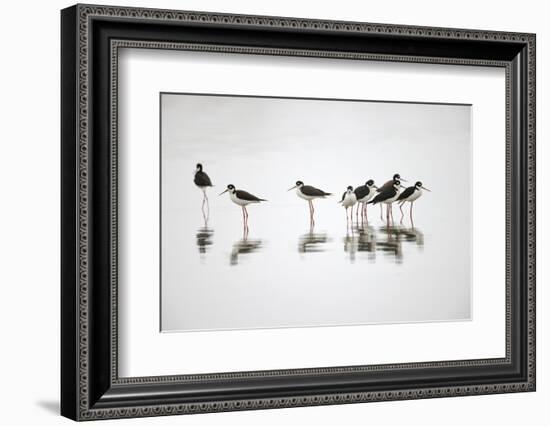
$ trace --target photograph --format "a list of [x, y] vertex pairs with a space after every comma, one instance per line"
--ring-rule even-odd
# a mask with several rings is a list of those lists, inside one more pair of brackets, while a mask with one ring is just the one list
[[160, 225], [161, 233], [160, 274], [161, 332], [176, 332], [454, 321], [472, 320], [472, 105], [353, 99], [322, 99], [164, 92], [160, 94]]
[[[512, 11], [496, 2], [485, 8], [460, 7], [450, 14], [433, 1], [423, 5], [403, 1], [321, 7], [318, 2], [220, 4], [207, 0], [204, 6], [139, 2], [127, 6], [87, 4], [38, 5], [33, 25], [44, 33], [35, 55], [20, 55], [21, 41], [11, 44], [27, 69], [40, 63], [44, 78], [26, 84], [41, 103], [59, 99], [60, 108], [46, 107], [30, 118], [21, 78], [6, 86], [13, 111], [20, 111], [22, 120], [7, 120], [14, 131], [6, 146], [21, 151], [4, 156], [13, 166], [12, 178], [24, 169], [29, 185], [7, 185], [21, 200], [5, 212], [25, 219], [21, 206], [34, 213], [28, 201], [49, 194], [41, 187], [55, 177], [59, 195], [56, 209], [22, 225], [4, 220], [20, 242], [9, 247], [24, 254], [27, 264], [9, 262], [14, 277], [6, 288], [24, 291], [9, 299], [11, 320], [23, 317], [13, 301], [22, 300], [31, 287], [14, 284], [30, 270], [39, 295], [32, 296], [27, 332], [56, 345], [39, 364], [43, 374], [33, 386], [35, 410], [29, 410], [24, 396], [13, 407], [14, 415], [50, 413], [50, 425], [62, 421], [58, 415], [77, 421], [151, 417], [151, 423], [182, 421], [172, 416], [202, 414], [200, 423], [279, 424], [282, 417], [294, 424], [333, 424], [367, 416], [376, 423], [468, 424], [489, 412], [499, 424], [516, 424], [538, 418], [549, 394], [536, 385], [550, 382], [536, 334], [546, 335], [535, 281], [540, 274], [536, 240], [544, 242], [535, 218], [546, 214], [535, 195], [546, 187], [537, 180], [537, 136], [546, 104], [536, 78], [545, 75], [543, 46], [550, 35], [542, 6], [520, 5]], [[35, 266], [28, 266], [30, 244], [22, 240], [37, 223], [51, 235]], [[51, 292], [43, 283], [49, 267], [58, 272], [60, 291]], [[12, 334], [30, 355], [41, 341], [24, 339], [19, 325]], [[26, 42], [37, 32], [22, 32], [7, 19], [6, 26]], [[28, 383], [15, 374], [7, 389], [23, 390]], [[60, 133], [60, 149], [49, 150], [49, 134]], [[39, 150], [30, 156], [28, 138]], [[52, 239], [59, 241], [59, 251], [51, 250]]]

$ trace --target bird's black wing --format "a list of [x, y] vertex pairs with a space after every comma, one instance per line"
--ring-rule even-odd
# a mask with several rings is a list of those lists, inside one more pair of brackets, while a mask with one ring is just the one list
[[373, 200], [370, 201], [366, 204], [374, 204], [385, 201], [386, 200], [394, 196], [395, 196], [395, 187], [394, 189], [393, 186], [383, 191], [379, 192], [379, 194], [374, 197]]
[[355, 188], [354, 192], [356, 196], [357, 200], [359, 200], [363, 198], [369, 194], [370, 193], [370, 189], [367, 185], [363, 185]]
[[305, 195], [310, 196], [327, 196], [332, 194], [328, 193], [327, 193], [319, 189], [312, 186], [307, 185], [300, 187], [301, 192]]
[[410, 187], [406, 188], [400, 195], [397, 200], [398, 201], [404, 200], [405, 199], [409, 197], [414, 193], [415, 189], [414, 185]]
[[345, 196], [347, 192], [344, 192], [343, 194], [340, 202], [343, 202], [345, 198]]
[[195, 174], [194, 181], [194, 183], [198, 186], [212, 186], [212, 183], [209, 177], [205, 172], [200, 171]]
[[390, 181], [385, 182], [382, 186], [378, 188], [377, 192], [380, 193], [381, 193], [384, 191], [393, 187], [394, 181], [392, 180], [388, 180]]
[[259, 198], [243, 190], [236, 190], [236, 194], [237, 198], [247, 201], [267, 201], [267, 200]]

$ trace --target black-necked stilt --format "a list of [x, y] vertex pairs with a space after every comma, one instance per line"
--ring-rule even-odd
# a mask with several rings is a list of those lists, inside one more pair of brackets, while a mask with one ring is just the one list
[[401, 220], [401, 224], [403, 223], [404, 213], [402, 207], [405, 202], [410, 202], [410, 214], [411, 226], [415, 227], [414, 226], [412, 211], [413, 209], [413, 204], [422, 194], [422, 190], [431, 191], [423, 186], [421, 181], [417, 181], [414, 186], [409, 187], [404, 190], [400, 195], [397, 200], [399, 204], [402, 215]]
[[[366, 205], [364, 204], [374, 197], [375, 193], [376, 186], [374, 185], [374, 181], [371, 179], [364, 184], [355, 188], [354, 192], [356, 196], [357, 200], [361, 205], [362, 220], [365, 219], [368, 221]], [[359, 208], [357, 208], [356, 212], [357, 222], [358, 220]]]
[[310, 212], [310, 226], [314, 226], [314, 209], [312, 201], [315, 199], [322, 198], [332, 195], [332, 194], [319, 189], [312, 186], [306, 185], [301, 181], [297, 181], [295, 185], [291, 188], [287, 190], [290, 191], [296, 189], [297, 196], [307, 201], [308, 201]]
[[[346, 211], [346, 219], [348, 225], [349, 221], [350, 217], [352, 222], [353, 216], [353, 206], [358, 203], [357, 202], [357, 198], [352, 186], [348, 186], [346, 190], [343, 194], [341, 200], [338, 202], [340, 203], [345, 207]], [[351, 213], [349, 219], [348, 216], [348, 208], [350, 208], [351, 206]]]
[[[406, 180], [401, 177], [399, 173], [395, 173], [397, 174], [394, 174], [392, 179], [385, 182], [382, 186], [378, 188], [376, 192], [380, 193], [381, 192], [388, 189], [392, 188], [395, 181], [402, 181], [406, 182]], [[380, 217], [383, 222], [383, 215], [382, 204], [380, 204]], [[386, 207], [390, 209], [390, 213], [393, 221], [393, 213], [390, 205]]]
[[382, 203], [387, 205], [387, 209], [386, 220], [389, 227], [390, 221], [390, 207], [393, 202], [396, 201], [399, 196], [399, 188], [402, 187], [399, 180], [393, 180], [391, 186], [379, 192], [371, 201], [367, 202], [367, 204], [373, 204]]
[[213, 186], [211, 181], [208, 175], [203, 171], [203, 167], [201, 163], [197, 163], [195, 172], [194, 179], [195, 185], [203, 191], [203, 204], [202, 202], [203, 216], [204, 214], [204, 206], [206, 201], [208, 209], [209, 213], [209, 205], [208, 198], [206, 194], [206, 189]]
[[237, 190], [233, 184], [229, 184], [226, 190], [219, 194], [220, 196], [229, 191], [230, 198], [234, 203], [242, 207], [243, 217], [243, 224], [245, 231], [248, 230], [248, 213], [246, 209], [247, 205], [255, 203], [259, 203], [266, 200], [255, 196], [243, 190]]

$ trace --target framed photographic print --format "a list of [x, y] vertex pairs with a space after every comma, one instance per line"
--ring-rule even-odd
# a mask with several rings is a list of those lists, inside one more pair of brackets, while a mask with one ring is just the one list
[[62, 10], [62, 360], [62, 414], [75, 420], [132, 417], [528, 391], [535, 391], [535, 38], [532, 34], [83, 5]]

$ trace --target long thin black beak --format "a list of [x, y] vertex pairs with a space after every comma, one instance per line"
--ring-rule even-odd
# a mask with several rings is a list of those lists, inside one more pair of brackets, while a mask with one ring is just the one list
[[291, 188], [286, 191], [288, 192], [298, 187], [296, 186], [298, 185], [294, 186]]
[[407, 180], [403, 178], [399, 178], [399, 180], [405, 182], [409, 182]]
[[406, 189], [406, 187], [401, 184], [399, 186], [404, 189]]
[[376, 189], [379, 189], [378, 186], [377, 186], [373, 184], [372, 187]]
[[429, 192], [430, 192], [432, 191], [428, 189], [423, 186], [421, 186], [421, 188]]
[[218, 195], [220, 196], [227, 192], [229, 190], [227, 189], [225, 190], [221, 193]]

